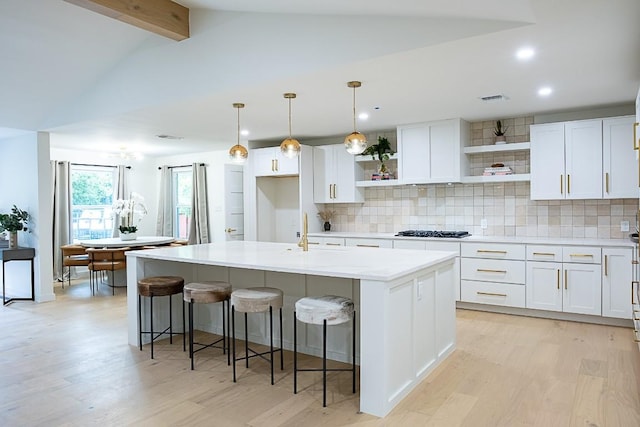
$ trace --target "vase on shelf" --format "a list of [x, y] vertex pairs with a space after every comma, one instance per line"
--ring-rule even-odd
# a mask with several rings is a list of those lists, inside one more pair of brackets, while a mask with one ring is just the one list
[[136, 240], [137, 238], [137, 233], [135, 232], [120, 232], [120, 239], [123, 241], [129, 241]]
[[18, 239], [17, 232], [15, 231], [9, 233], [9, 242], [8, 246], [10, 249], [14, 249], [18, 247]]
[[331, 227], [331, 223], [329, 221], [325, 221], [323, 227], [324, 225], [324, 231], [330, 231]]

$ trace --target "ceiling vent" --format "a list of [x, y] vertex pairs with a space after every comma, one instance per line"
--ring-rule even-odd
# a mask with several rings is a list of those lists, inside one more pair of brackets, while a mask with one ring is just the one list
[[493, 95], [481, 97], [480, 98], [482, 101], [487, 102], [501, 101], [505, 101], [509, 99], [507, 96], [500, 94], [496, 95]]
[[160, 134], [155, 136], [158, 138], [163, 139], [180, 140], [184, 138], [182, 137], [176, 136], [164, 134]]

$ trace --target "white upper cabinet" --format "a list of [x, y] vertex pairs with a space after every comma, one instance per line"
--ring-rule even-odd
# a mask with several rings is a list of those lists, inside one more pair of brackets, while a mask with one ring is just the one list
[[437, 183], [460, 182], [461, 178], [461, 149], [464, 140], [470, 136], [469, 124], [459, 119], [447, 120], [400, 126], [397, 129], [399, 161], [399, 180], [404, 184]]
[[254, 157], [252, 161], [254, 176], [277, 176], [298, 175], [299, 171], [299, 161], [298, 156], [292, 158], [288, 158], [283, 155], [279, 147], [270, 147], [266, 148], [255, 149], [251, 150], [249, 155]]
[[356, 181], [362, 180], [362, 168], [355, 161], [354, 156], [346, 151], [343, 144], [334, 144], [314, 147], [314, 203], [360, 203], [364, 202], [363, 188], [356, 188]]
[[635, 118], [631, 116], [603, 119], [603, 197], [607, 199], [612, 198], [638, 198], [638, 163], [634, 149], [633, 139]]
[[603, 198], [602, 171], [602, 120], [584, 120], [578, 121], [537, 125], [532, 125], [530, 129], [531, 139], [531, 199], [535, 200], [570, 199], [599, 199]]

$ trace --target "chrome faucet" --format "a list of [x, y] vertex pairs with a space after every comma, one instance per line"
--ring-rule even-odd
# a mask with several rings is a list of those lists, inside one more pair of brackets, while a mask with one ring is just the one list
[[303, 251], [308, 251], [308, 236], [307, 238], [308, 230], [308, 222], [307, 213], [303, 213], [303, 230], [302, 234], [301, 239], [298, 243], [298, 246], [302, 248]]

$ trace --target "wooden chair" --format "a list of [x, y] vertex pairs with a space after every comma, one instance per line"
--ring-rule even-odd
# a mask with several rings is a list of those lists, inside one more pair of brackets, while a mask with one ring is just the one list
[[86, 248], [80, 245], [71, 244], [61, 246], [62, 256], [62, 286], [64, 289], [64, 267], [68, 267], [68, 275], [69, 285], [70, 287], [71, 273], [71, 267], [83, 266], [87, 267], [90, 262], [89, 257], [86, 251]]
[[92, 295], [95, 295], [94, 285], [97, 290], [98, 277], [97, 276], [99, 272], [111, 272], [111, 280], [112, 294], [115, 295], [115, 271], [126, 269], [126, 261], [125, 252], [132, 248], [127, 247], [122, 248], [90, 248], [86, 250], [90, 261], [88, 266], [90, 273], [90, 283]]

